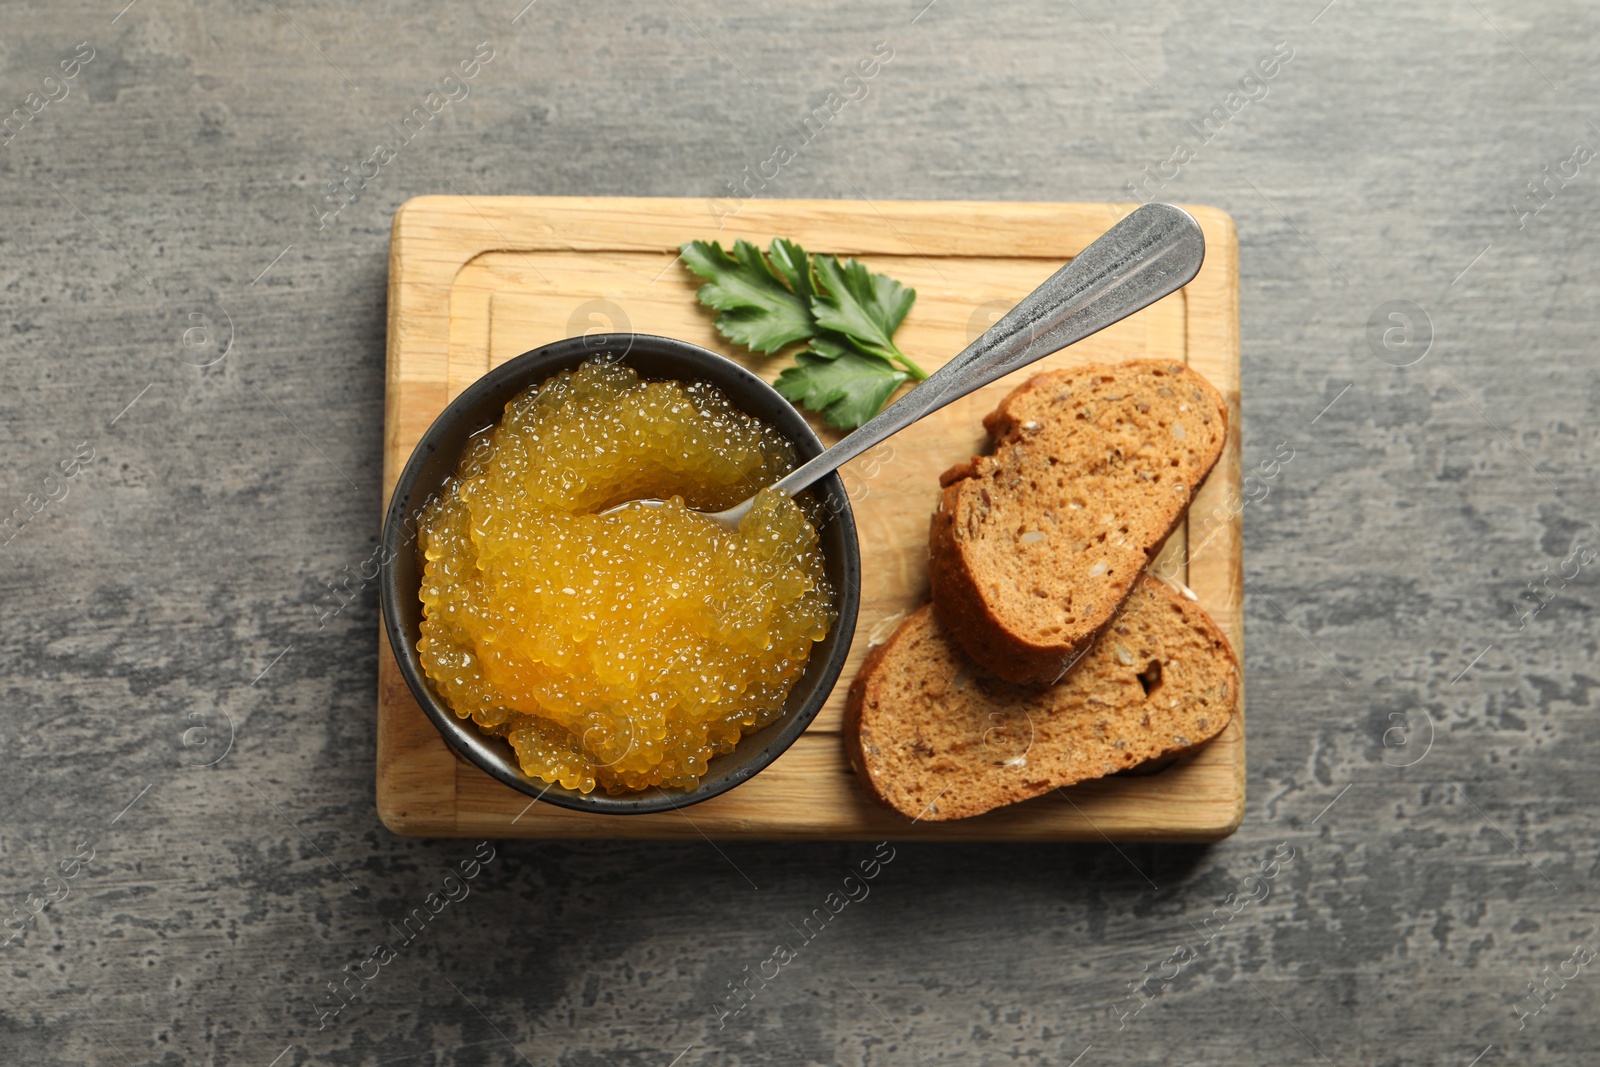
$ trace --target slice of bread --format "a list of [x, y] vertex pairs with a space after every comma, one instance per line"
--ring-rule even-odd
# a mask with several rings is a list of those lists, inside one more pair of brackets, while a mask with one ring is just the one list
[[910, 819], [928, 821], [959, 819], [1191, 750], [1221, 733], [1239, 705], [1239, 667], [1224, 635], [1198, 605], [1156, 578], [1143, 577], [1118, 616], [1062, 683], [1047, 687], [1024, 687], [993, 677], [967, 657], [928, 605], [916, 610], [871, 655], [851, 685], [846, 714], [846, 748], [856, 772], [881, 801]]
[[995, 674], [1017, 683], [1044, 684], [1059, 680], [1115, 614], [1148, 562], [1180, 520], [1221, 453], [1228, 429], [1225, 399], [1206, 380], [1179, 363], [1139, 361], [1040, 374], [1015, 390], [983, 422], [993, 441], [992, 455], [979, 456], [944, 473], [942, 499], [930, 522], [930, 580], [936, 612], [972, 657]]

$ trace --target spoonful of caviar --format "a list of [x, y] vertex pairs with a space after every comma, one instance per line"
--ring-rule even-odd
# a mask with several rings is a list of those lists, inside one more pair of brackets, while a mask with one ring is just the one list
[[[1204, 259], [1204, 236], [1191, 214], [1171, 204], [1153, 203], [1136, 209], [1072, 259], [964, 350], [895, 403], [831, 447], [772, 485], [793, 497], [845, 463], [918, 420], [981, 387], [1106, 328], [1182, 287], [1195, 277]], [[723, 511], [702, 514], [734, 530], [754, 504], [754, 497]], [[660, 499], [638, 499], [605, 510], [604, 515], [635, 505], [662, 507]]]

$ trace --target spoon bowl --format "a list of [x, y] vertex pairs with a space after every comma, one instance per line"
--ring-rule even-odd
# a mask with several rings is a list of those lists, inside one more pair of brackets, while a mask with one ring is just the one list
[[[755, 498], [751, 497], [732, 507], [719, 512], [707, 512], [689, 508], [698, 515], [716, 522], [731, 531], [736, 531], [740, 522], [750, 511], [753, 506]], [[614, 514], [634, 506], [658, 508], [665, 506], [666, 501], [656, 498], [639, 498], [610, 507], [600, 512], [601, 516]]]

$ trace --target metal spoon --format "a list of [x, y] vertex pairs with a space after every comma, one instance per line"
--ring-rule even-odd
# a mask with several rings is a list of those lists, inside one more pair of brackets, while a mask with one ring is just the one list
[[[1204, 238], [1198, 223], [1189, 213], [1173, 205], [1156, 203], [1137, 208], [1071, 260], [964, 350], [895, 403], [831, 447], [774, 483], [774, 487], [794, 496], [874, 445], [932, 412], [1001, 377], [1071, 345], [1115, 323], [1182, 287], [1196, 276], [1204, 257]], [[754, 497], [721, 512], [701, 513], [733, 530], [753, 505]], [[664, 501], [645, 498], [617, 505], [601, 513], [607, 515], [633, 505], [663, 507]]]

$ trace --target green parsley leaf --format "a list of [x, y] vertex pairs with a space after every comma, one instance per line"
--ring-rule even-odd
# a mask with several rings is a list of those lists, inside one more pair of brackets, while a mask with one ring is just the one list
[[910, 376], [877, 356], [844, 349], [832, 358], [807, 350], [795, 356], [795, 365], [785, 370], [774, 383], [777, 391], [787, 399], [822, 414], [829, 425], [846, 430], [859, 427], [878, 413], [895, 389]]
[[812, 337], [817, 330], [805, 298], [785, 286], [769, 267], [758, 246], [742, 239], [735, 242], [732, 255], [722, 249], [719, 242], [692, 241], [682, 246], [681, 255], [690, 270], [708, 280], [698, 291], [700, 302], [722, 312], [716, 321], [716, 329], [729, 340], [768, 355], [790, 343]]
[[813, 354], [829, 360], [836, 359], [847, 353], [860, 353], [858, 349], [846, 338], [841, 335], [829, 333], [824, 333], [813, 338], [808, 350]]
[[796, 341], [810, 341], [775, 383], [781, 395], [823, 416], [831, 426], [852, 430], [875, 416], [902, 382], [928, 376], [893, 343], [893, 335], [915, 301], [916, 293], [885, 275], [874, 274], [856, 260], [809, 253], [796, 242], [776, 237], [764, 255], [756, 245], [741, 238], [729, 253], [716, 242], [694, 241], [681, 246], [682, 257], [689, 270], [707, 280], [698, 291], [700, 302], [720, 312], [715, 325], [724, 338], [769, 355]]
[[811, 283], [809, 257], [805, 250], [797, 243], [783, 238], [775, 238], [769, 247], [768, 256], [776, 273], [785, 281], [793, 292], [805, 301], [809, 311], [809, 302], [814, 293]]
[[926, 378], [926, 374], [893, 344], [892, 336], [915, 301], [916, 293], [886, 275], [870, 273], [861, 262], [851, 259], [842, 262], [833, 256], [813, 255], [813, 295], [809, 304], [818, 327], [845, 335], [864, 351], [902, 365], [916, 379]]

